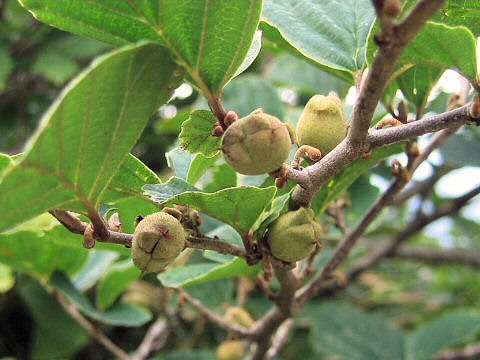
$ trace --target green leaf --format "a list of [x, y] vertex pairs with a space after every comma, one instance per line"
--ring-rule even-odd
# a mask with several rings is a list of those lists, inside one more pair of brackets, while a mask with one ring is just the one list
[[43, 117], [41, 124], [21, 161], [7, 172], [0, 186], [0, 208], [7, 210], [0, 219], [0, 232], [29, 218], [54, 208], [60, 208], [80, 212], [95, 211], [102, 200], [106, 189], [140, 135], [150, 116], [157, 106], [168, 99], [171, 87], [178, 81], [174, 75], [178, 66], [169, 58], [169, 52], [155, 44], [146, 43], [120, 49], [98, 59], [86, 70], [72, 81]]
[[205, 173], [219, 158], [220, 154], [210, 158], [206, 157], [201, 154], [197, 154], [191, 164], [188, 173], [187, 178], [187, 182], [193, 185], [202, 177]]
[[274, 26], [263, 20], [260, 22], [260, 27], [263, 32], [263, 37], [269, 40], [273, 45], [274, 49], [280, 48], [293, 55], [303, 61], [307, 62], [324, 71], [351, 84], [354, 84], [354, 77], [351, 72], [340, 70], [334, 69], [318, 62], [314, 59], [307, 56], [303, 53], [296, 47], [285, 39], [279, 29], [275, 26]]
[[0, 183], [2, 178], [1, 176], [2, 174], [12, 162], [12, 161], [11, 157], [5, 154], [0, 153]]
[[185, 1], [148, 0], [143, 2], [109, 0], [100, 2], [60, 0], [21, 0], [22, 5], [32, 12], [37, 19], [64, 30], [91, 37], [118, 45], [134, 42], [145, 39], [156, 41], [169, 48], [177, 58], [179, 63], [184, 66], [205, 95], [210, 94], [218, 96], [224, 86], [236, 73], [242, 64], [251, 46], [259, 20], [263, 1], [256, 0], [230, 1], [232, 0], [212, 1], [197, 0]]
[[256, 231], [260, 238], [264, 234], [269, 225], [274, 221], [284, 212], [285, 212], [290, 198], [290, 192], [281, 196], [274, 198], [269, 208], [263, 212], [257, 220], [253, 227], [253, 231]]
[[196, 153], [200, 153], [207, 157], [213, 157], [218, 153], [221, 142], [221, 138], [212, 136], [212, 131], [214, 128], [217, 121], [216, 117], [208, 110], [195, 110], [190, 115], [187, 121], [182, 124], [182, 130], [179, 136], [181, 143], [181, 148], [188, 151], [193, 154]]
[[237, 186], [237, 173], [228, 165], [224, 163], [216, 166], [212, 169], [212, 177], [210, 182], [203, 187], [206, 192], [215, 192], [225, 188]]
[[88, 250], [84, 249], [81, 244], [81, 238], [77, 235], [70, 233], [65, 227], [58, 226], [42, 233], [30, 231], [20, 231], [9, 234], [0, 234], [0, 263], [6, 264], [19, 271], [39, 277], [48, 278], [56, 268], [71, 274], [78, 270], [87, 261], [89, 254]]
[[416, 360], [431, 359], [441, 351], [460, 343], [471, 340], [480, 330], [480, 313], [476, 311], [471, 311], [460, 310], [448, 313], [442, 316], [413, 333], [409, 339], [411, 346], [412, 355]]
[[305, 56], [325, 66], [335, 69], [354, 73], [362, 69], [365, 65], [365, 46], [368, 33], [375, 16], [375, 12], [370, 2], [361, 0], [330, 1], [326, 0], [306, 0], [299, 2], [295, 0], [286, 0], [282, 1], [266, 0], [264, 6], [263, 19], [271, 25], [277, 27], [283, 38]]
[[332, 91], [336, 92], [341, 98], [345, 97], [351, 84], [335, 76], [293, 56], [288, 54], [281, 54], [273, 59], [269, 66], [267, 75], [271, 81], [282, 85], [291, 86], [300, 91], [310, 95], [321, 94], [327, 95]]
[[144, 217], [149, 214], [162, 210], [154, 203], [150, 199], [135, 197], [128, 197], [130, 198], [125, 198], [115, 201], [114, 206], [118, 211], [123, 231], [129, 233], [133, 233], [135, 229], [134, 223], [136, 219], [139, 215]]
[[347, 189], [350, 199], [351, 205], [344, 210], [345, 220], [350, 228], [354, 228], [365, 215], [366, 209], [369, 209], [370, 207], [378, 197], [380, 192], [379, 188], [369, 183], [369, 176], [362, 175]]
[[418, 113], [419, 110], [421, 115], [424, 111], [431, 91], [438, 81], [444, 70], [426, 65], [416, 65], [404, 72], [395, 80], [399, 88], [408, 101], [415, 105]]
[[168, 167], [171, 168], [175, 175], [180, 178], [186, 180], [191, 163], [194, 157], [194, 155], [187, 151], [183, 150], [178, 147], [176, 147], [164, 154], [166, 158]]
[[240, 117], [244, 117], [253, 111], [259, 108], [263, 108], [264, 112], [274, 115], [281, 119], [284, 117], [284, 106], [276, 90], [269, 82], [257, 75], [250, 74], [246, 74], [231, 82], [225, 89], [222, 99], [224, 105], [227, 109], [235, 111]]
[[332, 200], [333, 200], [337, 197], [353, 183], [356, 179], [376, 164], [390, 156], [402, 152], [404, 149], [404, 145], [400, 143], [390, 145], [381, 147], [373, 150], [371, 156], [367, 159], [360, 158], [356, 160], [350, 165], [335, 176], [326, 184], [321, 189], [315, 198], [312, 206], [314, 209], [316, 214], [321, 214]]
[[12, 267], [8, 266], [4, 264], [0, 263], [0, 294], [5, 293], [12, 289], [15, 284], [15, 276], [14, 276]]
[[96, 296], [96, 303], [100, 308], [105, 308], [113, 304], [118, 297], [130, 284], [132, 282], [136, 280], [140, 277], [141, 271], [133, 265], [132, 260], [127, 260], [122, 262], [116, 263], [111, 266], [99, 284]]
[[195, 191], [187, 191], [166, 199], [163, 193], [163, 184], [158, 185], [149, 185], [145, 192], [150, 195], [154, 201], [158, 201], [163, 198], [162, 204], [169, 205], [174, 204], [185, 205], [211, 216], [232, 226], [243, 236], [245, 236], [263, 210], [272, 200], [277, 189], [274, 186], [260, 189], [256, 187], [244, 186], [224, 189], [214, 193], [206, 193]]
[[109, 251], [100, 251], [95, 249], [94, 251], [90, 250], [89, 255], [90, 255], [87, 263], [83, 267], [72, 279], [72, 281], [75, 287], [83, 291], [88, 289], [95, 285], [96, 283], [102, 276], [108, 267], [118, 258], [119, 254]]
[[[405, 69], [414, 65], [422, 65], [435, 68], [442, 70], [453, 68], [475, 82], [477, 75], [476, 39], [468, 28], [461, 26], [452, 27], [447, 25], [431, 22], [427, 22], [422, 29], [408, 46], [397, 62], [396, 69]], [[368, 57], [369, 63], [371, 63], [377, 47], [374, 40], [374, 36], [379, 30], [379, 26], [377, 22], [371, 32], [368, 42]]]
[[405, 339], [402, 333], [390, 327], [384, 319], [377, 315], [362, 312], [350, 306], [336, 303], [325, 303], [312, 306], [307, 313], [308, 318], [313, 320], [313, 326], [310, 338], [311, 345], [319, 353], [338, 356], [343, 359], [356, 360], [373, 360], [378, 359], [401, 360], [405, 359], [404, 352], [404, 345]]
[[32, 359], [66, 359], [74, 357], [74, 354], [87, 344], [90, 338], [89, 334], [69, 315], [68, 315], [53, 297], [49, 294], [35, 280], [30, 280], [20, 288], [21, 297], [27, 306], [28, 311], [32, 315], [35, 326], [33, 328], [33, 338], [31, 344], [31, 351], [30, 355]]
[[147, 184], [143, 187], [145, 194], [151, 198], [154, 201], [162, 204], [175, 197], [176, 196], [186, 192], [200, 191], [200, 190], [192, 186], [182, 179], [177, 177], [171, 177], [167, 182], [160, 184]]
[[143, 194], [143, 185], [150, 183], [156, 183], [161, 181], [156, 174], [132, 154], [128, 154], [125, 161], [120, 168], [109, 185], [103, 198], [103, 202], [114, 202], [125, 198], [134, 197], [145, 198]]
[[8, 50], [9, 49], [5, 46], [0, 45], [0, 91], [2, 91], [5, 87], [10, 74], [14, 67], [14, 63], [13, 60], [9, 54]]
[[480, 166], [480, 158], [471, 155], [480, 152], [480, 141], [470, 132], [465, 131], [463, 132], [457, 133], [451, 136], [441, 148], [441, 152], [443, 155], [446, 162], [451, 165]]
[[55, 272], [50, 281], [50, 285], [60, 291], [68, 300], [72, 302], [86, 315], [101, 322], [112, 325], [129, 327], [140, 326], [144, 324], [150, 320], [152, 316], [148, 311], [140, 307], [131, 304], [123, 303], [116, 303], [104, 311], [94, 308], [86, 296], [77, 289], [63, 273]]
[[76, 62], [72, 59], [64, 56], [64, 54], [54, 49], [48, 49], [39, 53], [32, 66], [32, 72], [33, 74], [42, 76], [57, 86], [63, 85], [68, 80], [77, 72], [79, 71], [79, 67]]
[[163, 286], [170, 287], [182, 287], [207, 283], [223, 279], [234, 278], [241, 276], [255, 276], [260, 270], [260, 265], [249, 266], [244, 259], [236, 258], [229, 262], [221, 264], [215, 263], [204, 263], [190, 264], [183, 266], [173, 268], [166, 272], [158, 275], [159, 280], [161, 281]]

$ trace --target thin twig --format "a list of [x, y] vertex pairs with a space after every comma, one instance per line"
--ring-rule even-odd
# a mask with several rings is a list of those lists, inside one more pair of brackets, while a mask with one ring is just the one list
[[143, 340], [131, 358], [133, 360], [143, 360], [148, 358], [151, 353], [159, 350], [165, 345], [167, 338], [169, 334], [169, 329], [167, 325], [167, 321], [163, 318], [158, 318], [149, 328], [145, 335]]
[[125, 351], [120, 348], [109, 339], [102, 331], [91, 324], [78, 310], [75, 305], [69, 303], [67, 299], [59, 292], [53, 289], [53, 296], [66, 312], [82, 327], [97, 341], [113, 354], [117, 357], [124, 360], [133, 360]]
[[432, 249], [424, 247], [414, 246], [401, 246], [388, 256], [396, 257], [420, 260], [437, 264], [441, 264], [454, 263], [466, 265], [476, 268], [480, 268], [480, 253], [462, 250], [452, 250]]
[[[49, 212], [52, 215], [64, 226], [73, 233], [80, 234], [84, 234], [86, 228], [89, 224], [82, 221], [73, 213], [68, 211], [60, 210], [56, 209]], [[94, 234], [96, 239], [102, 242], [114, 243], [123, 245], [131, 247], [131, 243], [133, 238], [132, 234], [118, 232], [107, 229], [108, 235], [102, 237], [99, 233], [95, 232]], [[97, 221], [98, 224], [98, 218]]]
[[287, 343], [294, 323], [293, 319], [290, 318], [283, 322], [283, 324], [279, 327], [272, 340], [272, 344], [266, 355], [266, 359], [269, 360], [274, 358], [278, 355], [281, 350]]
[[225, 329], [233, 333], [242, 337], [248, 338], [252, 338], [252, 333], [247, 328], [234, 324], [229, 323], [222, 317], [206, 307], [200, 300], [194, 298], [189, 294], [183, 290], [179, 290], [182, 297], [191, 305], [201, 314], [211, 321], [216, 324], [220, 327]]
[[213, 250], [223, 254], [229, 254], [244, 258], [246, 258], [246, 253], [245, 249], [222, 240], [214, 238], [210, 238], [206, 236], [198, 237], [190, 236], [186, 242], [186, 247], [191, 248], [206, 250]]

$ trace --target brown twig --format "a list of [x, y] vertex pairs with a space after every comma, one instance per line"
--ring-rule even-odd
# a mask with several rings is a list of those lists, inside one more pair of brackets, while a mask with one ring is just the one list
[[206, 250], [213, 250], [220, 253], [225, 254], [229, 254], [244, 258], [246, 258], [246, 253], [245, 249], [222, 240], [214, 238], [210, 238], [206, 236], [198, 237], [190, 236], [186, 241], [186, 248], [192, 248]]
[[183, 290], [179, 290], [182, 297], [201, 314], [211, 321], [216, 324], [220, 327], [225, 329], [233, 333], [242, 337], [248, 338], [252, 338], [252, 333], [247, 328], [234, 324], [229, 323], [225, 319], [208, 308], [199, 300], [194, 298], [189, 294]]
[[[67, 211], [55, 209], [48, 212], [52, 215], [64, 226], [73, 233], [80, 234], [84, 234], [85, 230], [89, 224], [80, 220], [74, 213]], [[125, 246], [130, 247], [133, 238], [133, 234], [122, 233], [110, 230], [106, 226], [103, 221], [103, 226], [105, 226], [107, 233], [107, 236], [101, 237], [101, 235], [95, 231], [94, 235], [97, 240], [104, 242], [120, 244]], [[98, 219], [96, 219], [96, 223], [100, 223]], [[104, 228], [101, 233], [105, 233], [105, 229]]]
[[272, 344], [266, 355], [266, 360], [273, 359], [278, 355], [281, 350], [287, 343], [292, 329], [294, 324], [293, 319], [290, 318], [283, 322], [279, 327], [274, 336], [272, 340]]
[[432, 249], [424, 247], [414, 246], [401, 246], [388, 256], [420, 260], [437, 264], [457, 263], [470, 266], [476, 268], [480, 268], [480, 253], [461, 250], [452, 250]]
[[102, 331], [91, 324], [78, 310], [75, 305], [69, 303], [67, 299], [59, 292], [53, 289], [53, 296], [56, 300], [69, 315], [82, 327], [97, 341], [113, 354], [117, 357], [123, 360], [133, 360], [125, 351], [120, 348], [109, 339]]
[[143, 340], [131, 358], [133, 360], [143, 360], [148, 358], [150, 354], [159, 350], [165, 345], [168, 336], [170, 331], [167, 325], [167, 321], [163, 318], [158, 318], [149, 328], [144, 337]]

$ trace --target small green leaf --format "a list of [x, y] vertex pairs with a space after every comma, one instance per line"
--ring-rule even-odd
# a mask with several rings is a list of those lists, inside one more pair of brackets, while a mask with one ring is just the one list
[[214, 193], [206, 193], [195, 191], [186, 191], [167, 199], [164, 194], [166, 184], [159, 185], [150, 185], [145, 189], [147, 194], [155, 201], [160, 201], [164, 204], [172, 204], [187, 205], [192, 208], [211, 216], [232, 226], [243, 236], [245, 236], [263, 210], [272, 200], [276, 191], [276, 187], [261, 188], [246, 186], [224, 189]]
[[131, 260], [127, 260], [122, 262], [116, 263], [109, 267], [106, 274], [99, 283], [96, 296], [96, 302], [99, 307], [105, 308], [113, 304], [118, 297], [133, 281], [138, 279], [141, 273], [139, 269], [134, 266]]
[[325, 66], [335, 69], [354, 73], [362, 69], [365, 65], [365, 45], [370, 28], [375, 16], [375, 12], [370, 1], [356, 0], [330, 1], [326, 0], [306, 0], [299, 2], [295, 0], [286, 0], [282, 1], [266, 0], [262, 15], [264, 20], [273, 26], [277, 27], [284, 39], [305, 56]]
[[318, 353], [337, 356], [343, 359], [356, 360], [381, 360], [385, 359], [394, 360], [401, 360], [405, 359], [404, 349], [405, 339], [402, 333], [390, 327], [385, 319], [377, 315], [362, 312], [351, 306], [335, 303], [324, 303], [312, 306], [308, 310], [306, 315], [314, 322], [310, 338], [311, 345]]
[[208, 263], [190, 264], [183, 266], [173, 268], [166, 272], [158, 275], [159, 280], [162, 282], [163, 286], [170, 287], [178, 287], [196, 285], [207, 283], [223, 279], [234, 278], [241, 276], [255, 276], [260, 270], [260, 266], [249, 266], [242, 258], [236, 258], [231, 261], [223, 264], [213, 263]]
[[144, 43], [123, 48], [101, 57], [70, 83], [46, 113], [23, 158], [7, 171], [0, 186], [0, 208], [7, 209], [0, 219], [0, 232], [21, 222], [51, 209], [58, 208], [85, 213], [97, 209], [112, 178], [126, 159], [129, 152], [141, 134], [153, 111], [169, 98], [171, 88], [179, 81], [175, 74], [177, 66], [170, 58], [167, 50], [157, 45]]
[[373, 150], [371, 156], [367, 159], [358, 159], [331, 179], [328, 183], [323, 186], [315, 198], [312, 205], [317, 215], [323, 212], [329, 203], [337, 197], [346, 189], [360, 176], [380, 161], [385, 159], [404, 150], [404, 145], [400, 143], [390, 145], [381, 147]]
[[94, 308], [86, 296], [77, 289], [63, 273], [57, 272], [52, 277], [49, 284], [62, 293], [67, 299], [75, 304], [83, 313], [92, 318], [101, 322], [112, 325], [130, 327], [141, 326], [150, 320], [152, 316], [148, 311], [140, 307], [131, 304], [123, 303], [116, 303], [104, 311]]
[[448, 313], [442, 316], [413, 333], [409, 339], [411, 346], [412, 356], [417, 360], [431, 359], [435, 357], [439, 352], [457, 344], [471, 340], [480, 330], [480, 313], [477, 311], [458, 310], [458, 311]]
[[252, 230], [257, 232], [260, 237], [264, 234], [269, 225], [274, 221], [284, 212], [285, 212], [290, 198], [290, 192], [281, 196], [274, 198], [269, 208], [262, 213], [254, 225]]
[[179, 136], [181, 144], [181, 148], [186, 150], [193, 154], [196, 153], [200, 153], [207, 157], [213, 157], [218, 153], [221, 142], [221, 138], [212, 136], [212, 132], [217, 122], [217, 120], [210, 110], [196, 110], [191, 113], [189, 119], [182, 124], [182, 130]]

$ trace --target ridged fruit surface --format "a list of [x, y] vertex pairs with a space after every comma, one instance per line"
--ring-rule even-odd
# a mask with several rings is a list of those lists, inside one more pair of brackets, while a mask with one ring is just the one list
[[218, 346], [216, 354], [217, 360], [240, 360], [244, 358], [245, 352], [245, 346], [242, 340], [228, 340], [223, 342]]
[[280, 168], [287, 159], [289, 155], [291, 147], [291, 138], [287, 126], [274, 116], [259, 111], [255, 111], [249, 115], [236, 121], [228, 127], [223, 136], [222, 141], [222, 150], [225, 160], [233, 169], [239, 173], [247, 175], [258, 175], [271, 172]]
[[347, 125], [341, 101], [337, 96], [333, 95], [326, 96], [320, 95], [314, 95], [307, 103], [303, 111], [297, 124], [296, 134], [299, 145], [309, 145], [321, 150], [322, 154], [325, 155], [338, 145], [346, 136]]
[[287, 262], [293, 262], [301, 260], [308, 256], [315, 248], [316, 244], [320, 244], [321, 226], [314, 218], [314, 214], [312, 209], [302, 207], [297, 210], [288, 212], [282, 215], [270, 225], [267, 236], [268, 243], [273, 256], [280, 260]]
[[158, 212], [153, 214], [146, 216], [136, 227], [132, 243], [132, 258], [135, 265], [145, 273], [156, 272], [161, 271], [179, 255], [185, 246], [186, 233], [179, 220], [171, 215], [164, 212]]

